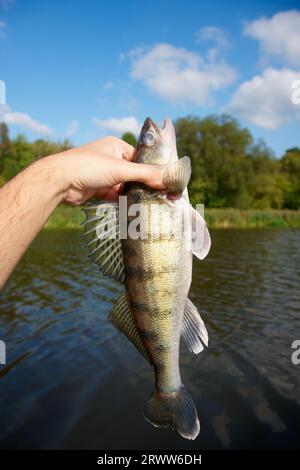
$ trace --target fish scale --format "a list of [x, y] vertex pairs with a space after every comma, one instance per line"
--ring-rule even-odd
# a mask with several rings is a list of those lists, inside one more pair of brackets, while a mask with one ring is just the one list
[[[179, 345], [184, 304], [181, 298], [185, 300], [184, 289], [188, 295], [189, 280], [191, 276], [191, 262], [189, 272], [183, 272], [180, 268], [184, 259], [185, 253], [184, 240], [169, 236], [171, 231], [175, 231], [176, 227], [168, 226], [169, 230], [164, 227], [162, 217], [158, 222], [158, 226], [154, 228], [153, 219], [153, 210], [165, 206], [166, 210], [176, 212], [177, 208], [165, 199], [157, 198], [154, 193], [146, 189], [137, 188], [134, 184], [131, 190], [130, 183], [128, 189], [124, 194], [128, 196], [128, 207], [138, 199], [135, 195], [139, 194], [140, 208], [146, 215], [146, 231], [149, 235], [146, 240], [133, 240], [129, 238], [123, 241], [125, 266], [129, 267], [125, 272], [125, 281], [127, 289], [131, 298], [143, 304], [143, 310], [132, 307], [133, 314], [138, 328], [142, 335], [146, 348], [155, 368], [157, 387], [163, 392], [170, 393], [176, 391], [181, 383], [179, 368]], [[127, 247], [135, 249], [135, 256], [126, 257]], [[133, 272], [136, 268], [144, 273], [143, 277], [134, 276]], [[170, 217], [176, 223], [180, 217]], [[133, 219], [129, 217], [128, 223]], [[181, 290], [177, 289], [180, 284]], [[184, 281], [187, 286], [183, 286]]]

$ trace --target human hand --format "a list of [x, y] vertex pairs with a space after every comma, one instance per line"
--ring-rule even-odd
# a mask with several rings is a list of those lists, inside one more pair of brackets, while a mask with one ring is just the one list
[[1, 236], [0, 255], [1, 262], [0, 279], [0, 291], [3, 286], [26, 250], [41, 229], [52, 212], [61, 201], [73, 205], [78, 205], [93, 197], [109, 200], [116, 200], [124, 182], [129, 181], [142, 182], [155, 189], [163, 189], [160, 170], [151, 165], [139, 164], [131, 162], [134, 155], [134, 148], [121, 140], [114, 137], [107, 137], [86, 145], [40, 159], [29, 166], [0, 188], [0, 232]]
[[61, 168], [64, 176], [64, 191], [63, 202], [73, 205], [78, 205], [83, 203], [93, 197], [108, 200], [117, 200], [118, 196], [122, 189], [124, 183], [128, 181], [134, 181], [141, 182], [155, 189], [164, 189], [161, 178], [161, 171], [152, 165], [140, 164], [131, 162], [135, 151], [134, 147], [115, 137], [106, 137], [90, 143], [61, 153], [49, 158], [55, 159], [55, 163]]

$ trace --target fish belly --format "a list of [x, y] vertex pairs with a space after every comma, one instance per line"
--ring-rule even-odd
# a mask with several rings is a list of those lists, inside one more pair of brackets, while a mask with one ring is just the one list
[[160, 204], [160, 219], [157, 218], [158, 205], [146, 200], [139, 203], [144, 216], [143, 222], [146, 238], [134, 240], [129, 237], [123, 241], [126, 287], [128, 291], [136, 324], [142, 336], [145, 346], [154, 366], [156, 378], [156, 385], [159, 390], [165, 393], [177, 391], [181, 384], [179, 368], [179, 346], [184, 309], [191, 281], [191, 270], [192, 266], [191, 255], [185, 248], [184, 239], [176, 234], [175, 225], [180, 221], [174, 212], [171, 223], [167, 218], [171, 209], [169, 204]]

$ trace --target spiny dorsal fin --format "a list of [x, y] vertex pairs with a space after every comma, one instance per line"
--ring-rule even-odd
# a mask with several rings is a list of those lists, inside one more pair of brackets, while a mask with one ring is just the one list
[[182, 336], [184, 339], [189, 350], [195, 354], [200, 353], [204, 348], [202, 342], [208, 347], [208, 335], [207, 330], [201, 317], [197, 309], [190, 299], [187, 299], [183, 318], [182, 331]]
[[186, 156], [176, 161], [168, 166], [163, 173], [162, 180], [164, 184], [169, 191], [174, 193], [181, 192], [187, 187], [191, 174], [191, 166], [189, 157]]
[[128, 298], [128, 295], [125, 290], [117, 299], [109, 316], [109, 318], [114, 325], [129, 339], [137, 349], [145, 358], [151, 365], [151, 362], [142, 338], [136, 326], [133, 315]]
[[98, 265], [103, 275], [121, 282], [124, 282], [124, 267], [121, 243], [119, 236], [119, 207], [117, 203], [109, 202], [102, 202], [100, 203], [89, 203], [84, 208], [86, 219], [84, 223], [84, 235], [90, 258]]

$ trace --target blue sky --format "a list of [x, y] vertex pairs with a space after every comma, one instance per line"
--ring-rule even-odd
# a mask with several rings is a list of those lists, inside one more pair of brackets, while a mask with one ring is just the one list
[[262, 137], [279, 157], [290, 146], [299, 146], [300, 106], [292, 103], [292, 83], [300, 77], [300, 9], [297, 2], [282, 1], [220, 2], [200, 2], [193, 0], [154, 1], [150, 2], [132, 1], [60, 0], [0, 0], [0, 79], [6, 82], [6, 106], [0, 105], [0, 118], [8, 123], [12, 134], [22, 132], [30, 139], [45, 137], [56, 139], [70, 138], [73, 143], [80, 144], [109, 133], [118, 135], [127, 129], [136, 132], [147, 114], [159, 121], [168, 115], [173, 119], [190, 114], [202, 116], [214, 113], [228, 112], [238, 118], [257, 138]]

